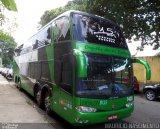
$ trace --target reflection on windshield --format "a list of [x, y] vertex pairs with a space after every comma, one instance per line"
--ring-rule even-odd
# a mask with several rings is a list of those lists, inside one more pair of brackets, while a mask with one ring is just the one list
[[131, 94], [132, 90], [131, 81], [132, 83], [131, 77], [132, 79], [132, 68], [129, 62], [129, 59], [116, 57], [106, 56], [91, 55], [87, 55], [88, 60], [88, 64], [87, 71], [88, 75], [87, 78], [82, 78], [78, 79], [77, 84], [77, 94], [80, 95], [89, 97], [109, 97], [107, 98], [116, 97], [122, 97]]
[[122, 48], [124, 49], [128, 49], [126, 42], [122, 33], [119, 27], [115, 24], [108, 20], [105, 20], [101, 18], [97, 17], [88, 16], [86, 15], [74, 14], [73, 17], [73, 21], [74, 25], [73, 29], [74, 33], [74, 39], [80, 41], [86, 42], [89, 43], [93, 43], [107, 45], [114, 47]]

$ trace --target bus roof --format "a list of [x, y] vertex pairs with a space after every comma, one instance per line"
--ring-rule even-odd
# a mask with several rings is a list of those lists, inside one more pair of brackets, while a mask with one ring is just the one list
[[[28, 38], [27, 42], [29, 40], [42, 30], [47, 26], [57, 19], [63, 16], [70, 16], [72, 14], [76, 13], [77, 14], [84, 15], [88, 16], [93, 17], [107, 21], [116, 26], [117, 26], [119, 25], [114, 22], [110, 20], [105, 18], [98, 15], [96, 15], [84, 12], [76, 10], [70, 10], [68, 11], [67, 11], [61, 14], [55, 18], [53, 19], [48, 23], [41, 28], [33, 35], [29, 38]], [[17, 49], [20, 45], [21, 46], [24, 44], [25, 45], [26, 40], [25, 42], [18, 46]]]

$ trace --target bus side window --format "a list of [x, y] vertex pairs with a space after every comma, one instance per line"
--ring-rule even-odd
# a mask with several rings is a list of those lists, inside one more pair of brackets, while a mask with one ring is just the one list
[[51, 43], [51, 27], [50, 29], [51, 26], [50, 25], [44, 28], [38, 33], [31, 38], [30, 41], [31, 42], [32, 42], [33, 49], [37, 49], [38, 48], [43, 47]]
[[65, 16], [63, 17], [62, 17], [56, 20], [55, 22], [54, 31], [57, 42], [58, 41], [70, 40], [70, 28], [69, 30], [70, 27], [69, 22], [69, 18]]
[[51, 28], [48, 28], [47, 31], [47, 39], [51, 39]]
[[73, 70], [73, 60], [71, 54], [66, 54], [68, 55], [64, 55], [62, 59], [61, 72], [61, 82], [60, 86], [65, 90], [70, 93], [72, 93], [72, 89], [73, 81], [72, 82], [73, 78], [73, 73], [72, 75], [73, 71], [72, 68]]
[[53, 42], [56, 43], [58, 38], [57, 39], [58, 35], [58, 30], [56, 25], [54, 21], [52, 24], [52, 29], [53, 31], [52, 32]]

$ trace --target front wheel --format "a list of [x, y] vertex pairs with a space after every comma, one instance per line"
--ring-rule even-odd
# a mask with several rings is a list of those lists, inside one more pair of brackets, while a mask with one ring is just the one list
[[147, 91], [146, 91], [145, 95], [147, 100], [152, 101], [154, 101], [156, 97], [155, 92], [153, 90], [149, 90]]
[[38, 90], [35, 94], [35, 99], [37, 103], [38, 107], [42, 108], [43, 104], [40, 90]]
[[51, 106], [49, 93], [48, 92], [45, 94], [44, 105], [45, 109], [47, 114], [50, 115], [51, 115], [51, 107], [50, 109]]
[[20, 79], [17, 83], [17, 88], [21, 91], [22, 91], [21, 84], [21, 82]]

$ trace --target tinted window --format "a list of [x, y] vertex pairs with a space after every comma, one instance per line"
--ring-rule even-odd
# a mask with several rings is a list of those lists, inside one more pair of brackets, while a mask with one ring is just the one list
[[35, 49], [46, 45], [50, 43], [51, 41], [51, 39], [49, 35], [51, 30], [50, 29], [50, 25], [46, 27], [42, 29], [42, 30], [29, 40], [29, 42], [31, 42], [33, 46], [33, 49]]
[[54, 22], [52, 26], [53, 26], [54, 38], [56, 38], [56, 42], [57, 41], [69, 40], [70, 38], [70, 31], [69, 27], [70, 29], [69, 21], [68, 17], [62, 17], [58, 19]]
[[133, 94], [132, 91], [132, 81], [131, 79], [133, 75], [132, 74], [132, 67], [130, 63], [129, 59], [116, 57], [107, 56], [91, 55], [87, 55], [87, 77], [85, 78], [78, 78], [77, 85], [77, 94], [84, 97], [99, 98], [110, 98], [115, 97], [117, 98], [127, 96]]
[[92, 17], [84, 15], [76, 14], [74, 14], [73, 17], [73, 21], [74, 25], [73, 30], [74, 28], [74, 37], [76, 40], [91, 43], [93, 43], [107, 45], [114, 47], [118, 47], [128, 49], [127, 45], [126, 44], [125, 40], [119, 27], [110, 21], [108, 21], [98, 17]]
[[72, 93], [72, 87], [73, 83], [72, 82], [73, 78], [73, 74], [71, 73], [73, 73], [72, 68], [73, 70], [73, 59], [71, 55], [72, 54], [66, 54], [68, 55], [64, 55], [62, 59], [62, 63], [61, 78], [61, 87], [70, 93]]

